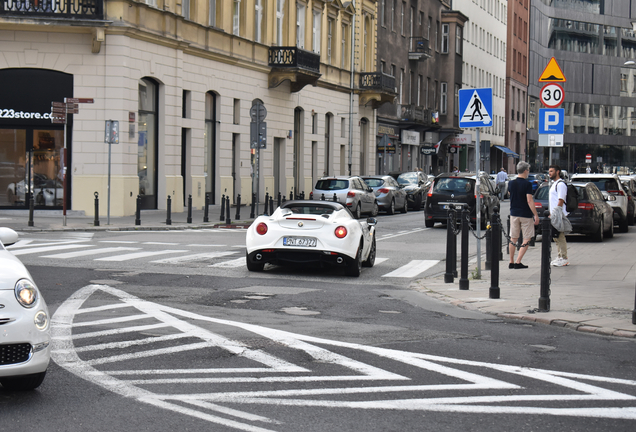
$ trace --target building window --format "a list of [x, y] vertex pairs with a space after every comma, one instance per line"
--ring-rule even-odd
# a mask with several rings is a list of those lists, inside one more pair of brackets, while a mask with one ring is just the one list
[[368, 42], [368, 29], [369, 25], [368, 20], [369, 19], [365, 18], [362, 23], [363, 29], [363, 50], [362, 55], [361, 70], [363, 71], [367, 70], [367, 64]]
[[341, 68], [346, 68], [347, 62], [346, 63], [347, 56], [346, 58], [347, 48], [347, 27], [344, 23], [341, 30], [342, 31], [341, 50]]
[[516, 67], [516, 58], [517, 54], [516, 53], [516, 49], [513, 49], [513, 72], [516, 72], [517, 68]]
[[139, 99], [138, 106], [139, 121], [138, 128], [139, 133], [138, 146], [138, 162], [139, 194], [142, 198], [142, 206], [144, 201], [153, 208], [156, 208], [157, 162], [158, 149], [157, 142], [157, 124], [156, 120], [158, 116], [158, 86], [153, 80], [144, 78], [139, 81], [138, 89], [138, 95]]
[[283, 45], [283, 32], [284, 4], [284, 0], [277, 0], [276, 17], [276, 43], [279, 47]]
[[399, 103], [402, 104], [403, 104], [404, 99], [403, 95], [403, 91], [405, 75], [405, 70], [403, 69], [401, 69], [400, 79], [399, 86]]
[[182, 0], [182, 16], [185, 18], [183, 19], [189, 20], [190, 18], [190, 0]]
[[442, 24], [441, 46], [441, 53], [446, 54], [448, 53], [449, 35], [449, 24]]
[[301, 4], [297, 4], [297, 12], [296, 31], [297, 29], [296, 36], [297, 36], [296, 45], [299, 48], [304, 49], [305, 35], [305, 15], [306, 9], [305, 5]]
[[402, 2], [402, 8], [400, 14], [400, 31], [402, 34], [403, 37], [404, 35], [404, 8], [406, 7], [406, 3], [404, 2]]
[[447, 85], [446, 81], [441, 83], [440, 92], [440, 114], [447, 114]]
[[421, 97], [422, 87], [423, 77], [422, 75], [418, 75], [417, 94], [417, 104], [418, 106], [422, 106], [421, 101]]
[[395, 31], [395, 9], [397, 0], [392, 0], [391, 3], [391, 30], [394, 31]]
[[414, 75], [413, 71], [410, 71], [409, 80], [409, 105], [413, 104], [413, 96], [415, 84], [414, 81]]
[[432, 23], [432, 19], [429, 15], [428, 19], [428, 23], [426, 37], [427, 40], [430, 41], [430, 36]]
[[241, 3], [240, 0], [234, 0], [233, 3], [233, 34], [238, 36], [239, 34], [240, 36], [240, 7]]
[[209, 0], [209, 26], [216, 26], [216, 8], [217, 8], [216, 4], [216, 0]]
[[621, 92], [627, 92], [627, 74], [621, 74]]
[[235, 98], [233, 101], [233, 124], [237, 125], [240, 124], [240, 99]]
[[438, 21], [436, 21], [436, 25], [435, 42], [435, 48], [436, 52], [439, 52], [439, 45], [440, 27], [440, 22]]
[[458, 97], [460, 86], [461, 85], [455, 84], [454, 103], [454, 116], [458, 116], [459, 114], [459, 106]]
[[378, 8], [379, 8], [379, 14], [380, 24], [383, 28], [385, 25], [385, 0], [380, 0]]
[[461, 27], [457, 25], [456, 28], [456, 38], [455, 42], [456, 54], [462, 55], [463, 50], [462, 31], [462, 27]]
[[414, 35], [414, 28], [415, 10], [412, 6], [410, 9], [410, 37], [413, 37]]
[[263, 11], [262, 0], [255, 0], [255, 31], [254, 40], [259, 43], [263, 42], [262, 33], [262, 25]]
[[320, 11], [313, 11], [313, 17], [312, 40], [312, 48], [315, 53], [320, 53], [321, 33], [321, 15], [322, 15]]
[[330, 18], [328, 19], [328, 23], [327, 50], [327, 62], [328, 64], [332, 64], [333, 41], [333, 36], [334, 20]]

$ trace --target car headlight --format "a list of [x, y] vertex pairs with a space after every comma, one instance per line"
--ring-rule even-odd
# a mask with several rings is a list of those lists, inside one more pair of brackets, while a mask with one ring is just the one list
[[33, 283], [26, 279], [21, 279], [16, 283], [15, 288], [15, 292], [16, 298], [21, 305], [27, 308], [31, 308], [36, 304], [38, 296], [38, 292], [36, 287]]
[[47, 327], [48, 323], [48, 317], [46, 312], [41, 310], [36, 313], [36, 314], [34, 318], [34, 322], [36, 326], [39, 330], [43, 330]]

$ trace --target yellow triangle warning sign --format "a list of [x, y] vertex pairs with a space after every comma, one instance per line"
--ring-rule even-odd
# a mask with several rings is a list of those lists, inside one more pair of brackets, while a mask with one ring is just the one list
[[541, 75], [538, 81], [541, 82], [566, 82], [566, 79], [562, 71], [555, 58], [553, 56]]

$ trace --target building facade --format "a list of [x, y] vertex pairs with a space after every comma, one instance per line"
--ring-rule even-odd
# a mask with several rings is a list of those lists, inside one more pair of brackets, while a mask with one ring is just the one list
[[[393, 171], [410, 171], [420, 168], [429, 173], [436, 173], [452, 169], [458, 156], [447, 151], [457, 149], [448, 145], [442, 140], [460, 133], [457, 101], [458, 91], [462, 83], [463, 32], [466, 15], [450, 9], [450, 4], [442, 0], [423, 1], [419, 0], [378, 0], [378, 40], [377, 67], [379, 72], [395, 83], [378, 105], [376, 139], [378, 144], [376, 155], [377, 173], [387, 173]], [[429, 155], [425, 155], [422, 150], [428, 151]]]
[[[361, 73], [375, 70], [375, 1], [271, 0], [189, 0], [105, 1], [36, 3], [19, 0], [0, 0], [0, 78], [14, 84], [0, 88], [0, 152], [3, 170], [0, 197], [1, 208], [24, 208], [32, 193], [39, 208], [61, 208], [64, 172], [67, 185], [65, 197], [68, 208], [93, 213], [94, 192], [106, 198], [110, 171], [111, 215], [134, 215], [138, 194], [145, 209], [164, 208], [169, 195], [175, 211], [181, 211], [191, 194], [194, 207], [204, 206], [206, 193], [214, 205], [224, 195], [250, 203], [254, 178], [256, 145], [261, 145], [258, 190], [261, 203], [265, 194], [309, 191], [319, 176], [375, 171], [375, 145], [370, 138], [376, 127], [373, 108], [360, 100], [375, 98], [373, 91], [360, 91]], [[67, 124], [51, 123], [51, 103], [74, 97], [95, 99], [67, 115]], [[119, 143], [108, 146], [104, 141], [105, 120], [119, 121]], [[266, 125], [259, 140], [251, 125], [259, 115]], [[256, 113], [253, 106], [265, 107]]]
[[[632, 23], [636, 17], [636, 6], [633, 1], [617, 0], [579, 0], [561, 1], [535, 0], [531, 3], [530, 18], [529, 98], [528, 109], [528, 157], [533, 170], [545, 171], [551, 161], [572, 172], [585, 172], [588, 166], [592, 171], [624, 172], [636, 166], [636, 146], [633, 138], [636, 134], [636, 69], [632, 63], [636, 58], [636, 35]], [[541, 103], [539, 78], [552, 57], [556, 59], [567, 81], [562, 84], [565, 95], [564, 102], [561, 106], [564, 110], [564, 146], [560, 148], [539, 147], [538, 142], [539, 138], [537, 130]], [[585, 162], [589, 154], [591, 163]]]

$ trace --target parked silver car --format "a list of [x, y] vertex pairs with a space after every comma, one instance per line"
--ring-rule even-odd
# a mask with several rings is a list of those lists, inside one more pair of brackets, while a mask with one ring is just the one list
[[377, 216], [379, 209], [378, 204], [373, 189], [366, 184], [359, 176], [334, 176], [332, 177], [324, 177], [318, 180], [313, 190], [313, 199], [318, 200], [323, 199], [333, 201], [335, 196], [337, 201], [346, 205], [357, 219], [361, 218], [362, 214], [366, 213], [372, 216]]
[[373, 176], [366, 176], [362, 177], [366, 184], [373, 189], [378, 203], [379, 209], [386, 212], [391, 215], [395, 213], [396, 209], [400, 209], [405, 214], [408, 210], [407, 194], [403, 187], [401, 187], [393, 177], [389, 175], [375, 175]]

